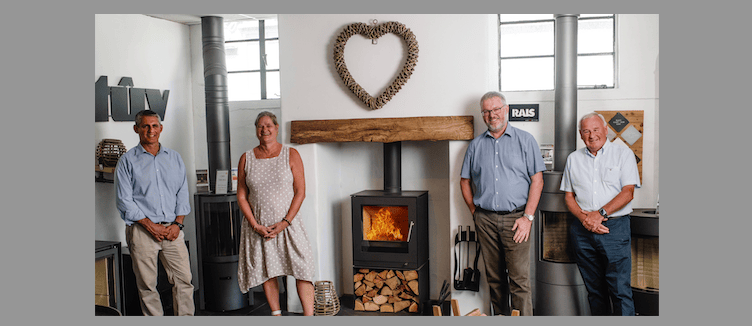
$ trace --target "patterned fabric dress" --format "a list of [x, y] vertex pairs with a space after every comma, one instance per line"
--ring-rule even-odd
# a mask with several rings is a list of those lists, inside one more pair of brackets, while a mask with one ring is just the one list
[[[290, 225], [277, 235], [274, 239], [266, 240], [253, 230], [249, 222], [244, 218], [242, 223], [239, 253], [238, 282], [242, 292], [247, 293], [249, 289], [261, 284], [271, 278], [288, 274], [299, 280], [314, 281], [313, 255], [308, 237], [299, 212]], [[269, 226], [281, 221], [286, 215], [293, 199], [293, 177], [289, 163], [290, 148], [284, 145], [278, 157], [257, 160], [252, 149], [246, 152], [245, 180], [249, 191], [248, 200], [252, 208], [256, 221], [262, 225]]]

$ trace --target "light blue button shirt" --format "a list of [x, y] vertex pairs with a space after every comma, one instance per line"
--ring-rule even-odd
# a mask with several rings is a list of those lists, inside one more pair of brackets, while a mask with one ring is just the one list
[[178, 152], [160, 145], [159, 153], [155, 156], [148, 152], [139, 144], [127, 152], [119, 159], [115, 173], [116, 203], [122, 219], [129, 225], [144, 218], [148, 218], [154, 223], [175, 221], [176, 216], [189, 214], [191, 210], [190, 205], [186, 170], [181, 156]]
[[[585, 147], [574, 152], [568, 156], [560, 187], [560, 191], [573, 192], [580, 208], [586, 211], [594, 211], [599, 209], [619, 194], [624, 186], [633, 185], [637, 188], [641, 187], [639, 174], [634, 153], [624, 145], [616, 144], [607, 141], [594, 157]], [[613, 212], [608, 216], [622, 216], [632, 213], [631, 201], [620, 210]]]
[[498, 211], [511, 211], [527, 203], [531, 177], [537, 173], [546, 170], [538, 144], [531, 134], [523, 130], [507, 125], [505, 133], [497, 139], [487, 131], [473, 139], [467, 149], [461, 171], [461, 178], [470, 179], [475, 187], [473, 194], [473, 201], [475, 205], [487, 210]]

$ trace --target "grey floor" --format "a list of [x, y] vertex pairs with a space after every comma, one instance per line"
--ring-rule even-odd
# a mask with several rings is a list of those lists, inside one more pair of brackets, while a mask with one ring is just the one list
[[[232, 311], [217, 312], [200, 310], [196, 312], [196, 316], [267, 316], [271, 315], [271, 310], [266, 302], [263, 292], [253, 292], [254, 296], [254, 305], [244, 308]], [[354, 311], [354, 303], [352, 295], [344, 295], [340, 300], [340, 312], [335, 316], [417, 316], [420, 314], [407, 312], [389, 313]], [[286, 302], [284, 293], [280, 295], [280, 301], [282, 304], [282, 316], [301, 316], [303, 314], [287, 312], [284, 302]], [[199, 306], [197, 302], [196, 306], [198, 310]]]

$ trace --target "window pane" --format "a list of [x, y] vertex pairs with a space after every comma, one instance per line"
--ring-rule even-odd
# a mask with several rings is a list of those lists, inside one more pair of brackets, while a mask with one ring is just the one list
[[506, 57], [544, 55], [553, 55], [554, 51], [554, 26], [553, 22], [548, 22], [544, 23], [516, 24], [500, 25], [500, 57]]
[[534, 90], [550, 90], [554, 88], [554, 57], [548, 57], [546, 58], [506, 59], [501, 61], [501, 91], [507, 91]]
[[280, 86], [280, 75], [279, 71], [271, 71], [266, 74], [267, 99], [277, 99], [281, 97]]
[[259, 53], [259, 42], [243, 42], [241, 43], [226, 43], [225, 46], [227, 71], [260, 70]]
[[279, 69], [279, 41], [275, 40], [271, 41], [265, 41], [265, 50], [267, 55], [266, 60], [266, 69]]
[[260, 73], [256, 72], [251, 73], [236, 73], [228, 74], [228, 101], [261, 100], [260, 87]]
[[264, 21], [265, 33], [265, 38], [277, 38], [279, 37], [278, 32], [278, 23], [277, 19], [265, 19]]
[[613, 55], [601, 55], [597, 56], [578, 56], [578, 77], [578, 86], [583, 87], [603, 86], [608, 87], [614, 87], [614, 59]]
[[255, 39], [259, 39], [259, 30], [257, 21], [249, 20], [245, 20], [241, 21], [229, 22], [224, 23], [224, 35], [225, 41]]
[[539, 20], [554, 19], [554, 14], [500, 14], [500, 21], [503, 22], [524, 21], [527, 20]]
[[578, 24], [578, 53], [595, 53], [614, 52], [614, 38], [613, 19], [596, 19], [592, 20], [580, 20]]

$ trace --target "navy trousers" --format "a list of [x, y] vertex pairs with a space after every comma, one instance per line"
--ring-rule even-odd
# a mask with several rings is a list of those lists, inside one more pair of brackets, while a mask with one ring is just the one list
[[570, 232], [577, 265], [580, 271], [588, 293], [588, 298], [592, 315], [616, 315], [635, 316], [635, 311], [631, 286], [631, 239], [630, 216], [628, 215], [609, 220], [602, 223], [610, 229], [608, 234], [596, 234], [586, 230], [579, 222], [572, 223]]

